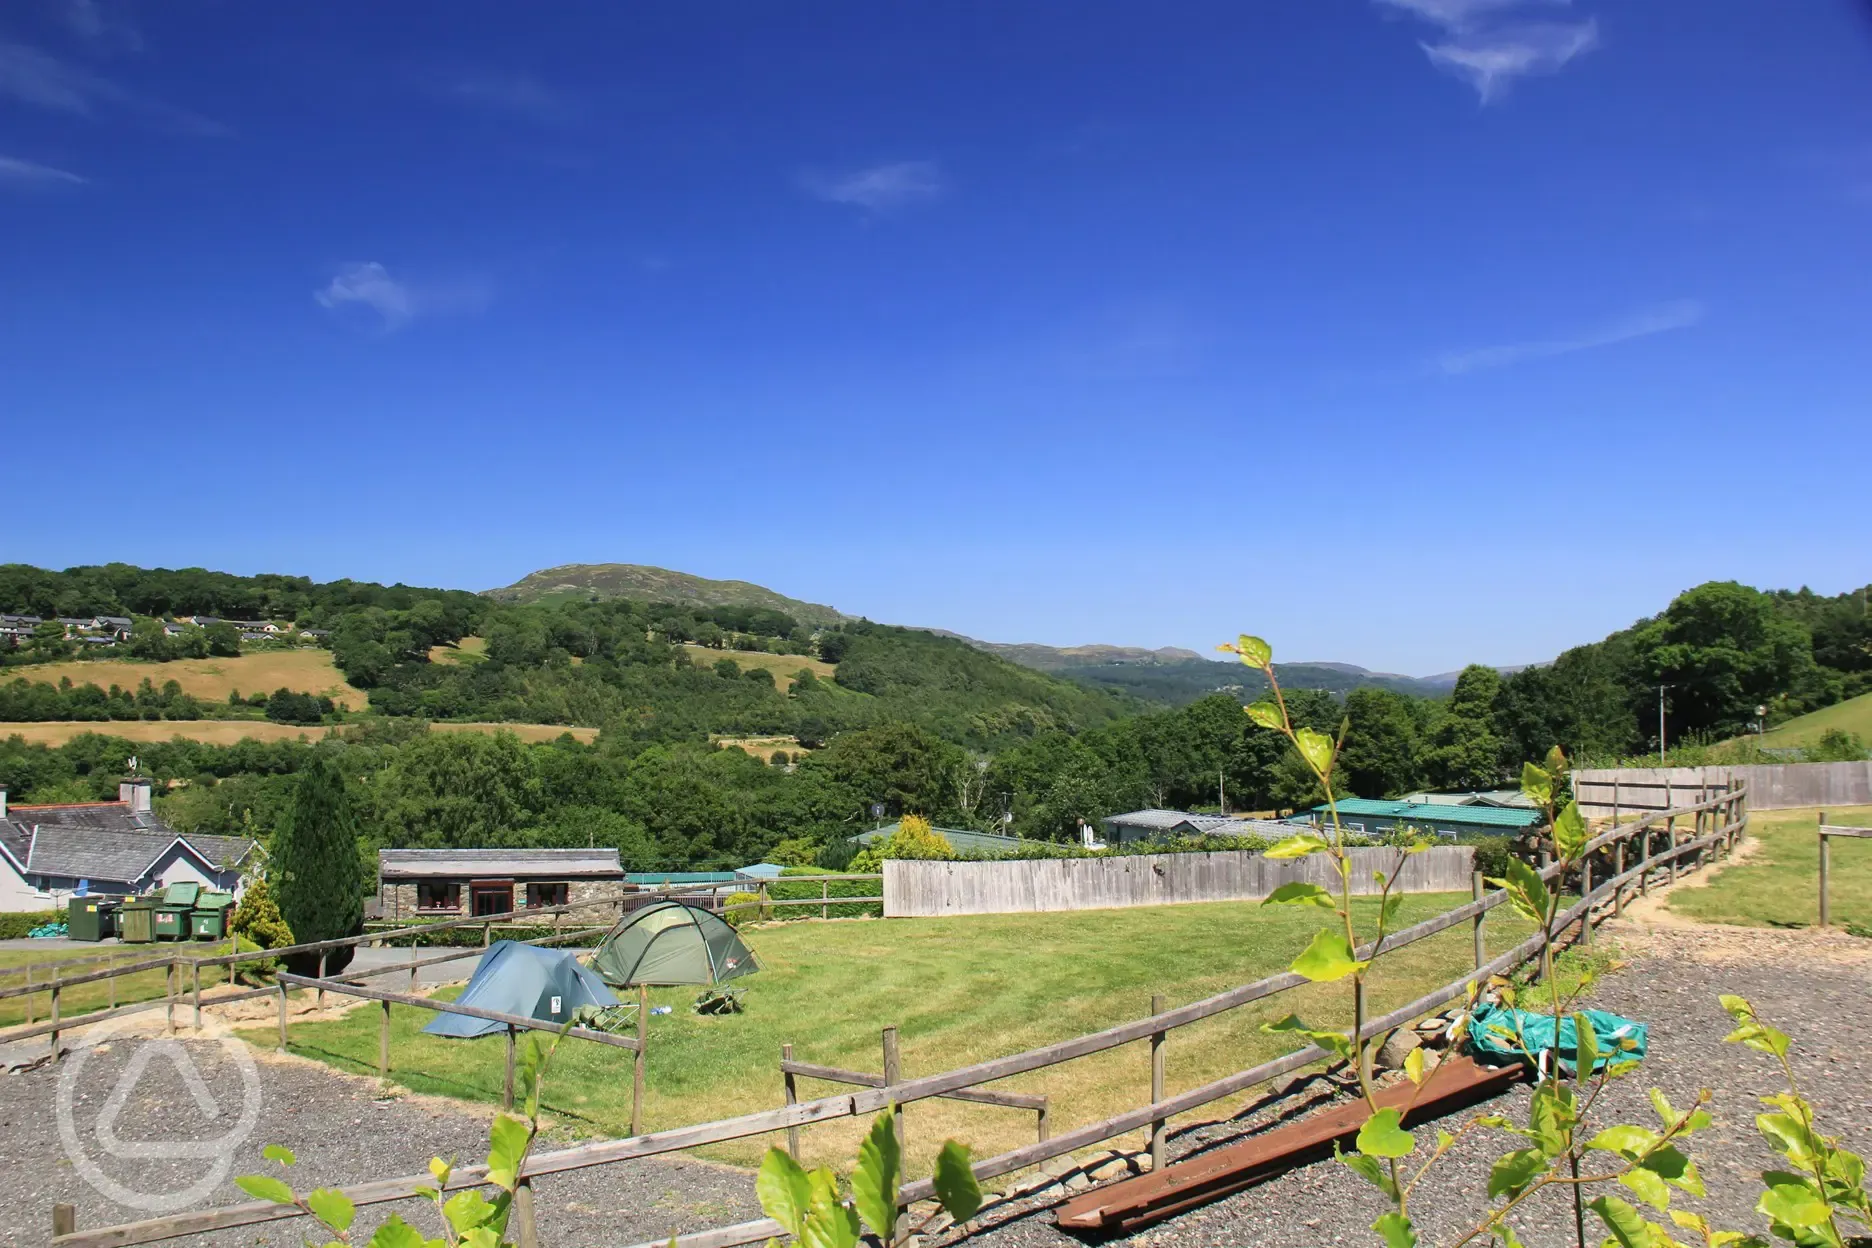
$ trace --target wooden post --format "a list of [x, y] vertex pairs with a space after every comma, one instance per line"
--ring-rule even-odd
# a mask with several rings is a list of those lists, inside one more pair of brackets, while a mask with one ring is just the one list
[[418, 969], [416, 965], [415, 950], [412, 945], [411, 960], [412, 964], [409, 971], [408, 995], [416, 995], [418, 987]]
[[[1149, 1043], [1150, 1061], [1150, 1103], [1155, 1104], [1163, 1100], [1165, 1095], [1165, 1053], [1166, 1031], [1158, 1030], [1151, 1034]], [[1149, 1131], [1149, 1149], [1153, 1173], [1161, 1171], [1164, 1161], [1167, 1119], [1153, 1119]], [[1155, 1016], [1165, 1013], [1166, 1000], [1162, 994], [1154, 994], [1151, 1000], [1151, 1014]]]
[[1044, 1143], [1050, 1139], [1050, 1098], [1042, 1097], [1040, 1105], [1037, 1110], [1037, 1138], [1039, 1142]]
[[502, 1106], [506, 1109], [510, 1109], [514, 1106], [515, 1093], [517, 1030], [511, 1023], [506, 1026], [505, 1045], [505, 1059]]
[[118, 1003], [117, 990], [117, 978], [114, 974], [107, 981], [109, 992], [109, 1007], [115, 1009]]
[[[1486, 911], [1479, 911], [1472, 922], [1474, 967], [1478, 970], [1486, 963], [1484, 929]], [[1472, 900], [1479, 903], [1484, 897], [1484, 877], [1480, 871], [1473, 871], [1472, 876]]]
[[[34, 994], [29, 992], [22, 998], [25, 1004], [25, 1022], [30, 1025], [35, 1022], [35, 1007]], [[32, 963], [28, 962], [25, 968], [24, 985], [29, 988], [33, 985]]]
[[60, 1203], [53, 1205], [53, 1237], [75, 1233], [75, 1206], [71, 1204]]
[[1671, 854], [1669, 862], [1668, 875], [1669, 883], [1673, 884], [1677, 882], [1679, 871], [1678, 859], [1676, 853], [1679, 842], [1675, 815], [1671, 815], [1667, 820], [1667, 835]]
[[529, 1179], [521, 1179], [517, 1184], [513, 1199], [513, 1214], [515, 1225], [515, 1248], [541, 1248], [536, 1223], [534, 1198]]
[[200, 963], [198, 959], [192, 961], [191, 966], [192, 973], [193, 1025], [197, 1031], [202, 1027], [202, 1005], [200, 975]]
[[379, 1067], [380, 1079], [387, 1080], [390, 1070], [390, 1015], [391, 1005], [387, 999], [381, 1002], [379, 1038]]
[[[49, 1021], [56, 1026], [60, 1018], [60, 986], [55, 978], [50, 990]], [[57, 1062], [59, 1053], [59, 1034], [55, 1026], [50, 1035], [50, 1050], [52, 1061]]]
[[1580, 884], [1583, 904], [1581, 922], [1581, 942], [1591, 946], [1593, 939], [1592, 906], [1588, 900], [1593, 892], [1593, 871], [1590, 853], [1582, 857], [1580, 868]]
[[278, 1051], [283, 1053], [287, 1051], [288, 1045], [288, 1008], [287, 987], [283, 982], [277, 985], [279, 990], [278, 1001]]
[[1824, 928], [1829, 926], [1830, 917], [1829, 896], [1830, 852], [1830, 842], [1825, 830], [1825, 810], [1819, 811], [1819, 852], [1818, 875], [1819, 897], [1819, 927]]
[[1355, 1011], [1353, 1041], [1356, 1069], [1364, 1082], [1369, 1082], [1369, 1073], [1367, 1063], [1367, 1048], [1364, 1035], [1367, 1016], [1367, 1004], [1365, 983], [1361, 977], [1355, 985], [1354, 1005]]
[[[887, 1087], [896, 1085], [901, 1077], [898, 1027], [891, 1025], [882, 1029], [883, 1076]], [[901, 1154], [907, 1153], [903, 1105], [893, 1104], [893, 1124]]]
[[647, 1022], [649, 1011], [647, 986], [639, 983], [637, 1033], [638, 1047], [634, 1055], [631, 1124], [631, 1135], [636, 1136], [643, 1134], [643, 1108], [646, 1091]]
[[326, 978], [327, 960], [327, 954], [325, 950], [321, 950], [318, 957], [317, 974], [321, 984], [317, 991], [316, 1000], [316, 1007], [322, 1009], [325, 1003], [325, 990], [322, 981]]
[[166, 1028], [169, 1034], [173, 1034], [175, 1030], [174, 1013], [179, 983], [177, 963], [172, 959], [168, 964], [165, 971]]
[[758, 882], [759, 895], [758, 900], [759, 908], [757, 912], [758, 917], [762, 922], [771, 917], [769, 906], [769, 892], [767, 880], [763, 879]]
[[1624, 877], [1626, 869], [1626, 841], [1622, 838], [1615, 842], [1615, 875], [1614, 912], [1615, 917], [1622, 916], [1623, 906]]
[[822, 879], [822, 920], [829, 919], [829, 907], [828, 903], [829, 893], [829, 881]]
[[1621, 812], [1621, 803], [1620, 782], [1616, 777], [1613, 781], [1612, 818], [1612, 824], [1615, 829], [1620, 822]]
[[491, 938], [491, 922], [483, 924], [483, 945], [484, 949], [489, 947]]
[[[785, 1102], [788, 1107], [798, 1104], [796, 1081], [795, 1075], [789, 1070], [783, 1070], [783, 1078]], [[796, 1162], [800, 1158], [800, 1134], [798, 1126], [790, 1126], [787, 1131], [787, 1150]], [[793, 1046], [789, 1043], [781, 1045], [782, 1063], [791, 1062]]]

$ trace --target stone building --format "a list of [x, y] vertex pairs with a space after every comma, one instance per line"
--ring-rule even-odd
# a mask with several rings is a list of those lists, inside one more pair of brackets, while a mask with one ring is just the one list
[[[378, 917], [388, 921], [501, 914], [616, 897], [630, 889], [616, 849], [465, 849], [455, 850], [387, 849], [379, 851]], [[616, 919], [621, 911], [617, 906], [595, 906], [560, 916], [542, 916], [543, 920], [593, 926]]]

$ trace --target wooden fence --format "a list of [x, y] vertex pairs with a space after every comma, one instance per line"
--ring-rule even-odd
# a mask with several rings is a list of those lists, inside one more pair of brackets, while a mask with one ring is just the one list
[[[884, 865], [884, 913], [887, 918], [1063, 911], [1264, 898], [1283, 884], [1306, 881], [1337, 888], [1332, 866], [1325, 858], [1273, 859], [1245, 850], [1090, 858], [971, 862], [889, 860]], [[1461, 892], [1469, 889], [1474, 857], [1473, 847], [1439, 845], [1407, 858], [1393, 892]], [[1353, 848], [1353, 892], [1377, 893], [1372, 872], [1395, 870], [1399, 855], [1393, 848]]]
[[1821, 810], [1818, 817], [1818, 910], [1819, 926], [1826, 929], [1830, 924], [1831, 841], [1836, 838], [1859, 839], [1872, 839], [1872, 828], [1853, 826], [1829, 825], [1826, 820], [1826, 811]]
[[1586, 815], [1596, 817], [1660, 810], [1727, 788], [1732, 780], [1746, 787], [1750, 808], [1759, 810], [1872, 805], [1872, 762], [1836, 762], [1657, 768], [1583, 769], [1573, 772], [1574, 793]]
[[[1140, 1042], [1150, 1047], [1149, 1101], [1135, 1109], [972, 1163], [979, 1179], [1010, 1173], [1142, 1129], [1158, 1138], [1167, 1120], [1332, 1058], [1325, 1050], [1309, 1046], [1175, 1095], [1165, 1095], [1159, 1065], [1166, 1037], [1175, 1030], [1309, 984], [1289, 971], [1172, 1009], [1153, 1008], [1152, 1014], [1105, 1030], [941, 1073], [910, 1079], [887, 1069], [884, 1084], [726, 1119], [532, 1154], [521, 1170], [523, 1184], [532, 1178], [779, 1132], [794, 1132], [819, 1122], [874, 1114], [886, 1108], [979, 1088], [994, 1081]], [[1616, 852], [1622, 868], [1595, 882], [1589, 870], [1581, 874], [1582, 899], [1562, 915], [1560, 931], [1590, 932], [1591, 924], [1658, 873], [1676, 871], [1730, 851], [1746, 824], [1745, 790], [1737, 787], [1695, 804], [1614, 827], [1592, 839], [1588, 850]], [[55, 1208], [52, 1248], [118, 1248], [305, 1216], [298, 1207], [251, 1201], [130, 1223], [77, 1230], [70, 1205]], [[1510, 973], [1538, 954], [1543, 938], [1538, 933], [1487, 962], [1477, 939], [1474, 971], [1378, 1018], [1359, 1017], [1351, 1031], [1369, 1041], [1465, 997], [1469, 983], [1485, 976]], [[1474, 899], [1356, 952], [1362, 960], [1433, 936], [1461, 924], [1480, 925], [1489, 911], [1507, 901], [1505, 892], [1484, 893], [1473, 876]], [[678, 1248], [733, 1248], [785, 1233], [774, 1220], [761, 1219], [674, 1238]], [[434, 1180], [426, 1172], [339, 1188], [358, 1207], [404, 1200]], [[456, 1190], [486, 1184], [485, 1167], [468, 1165], [453, 1172], [448, 1187]], [[933, 1183], [922, 1179], [904, 1184], [898, 1198], [906, 1206], [933, 1195]], [[1679, 818], [1688, 818], [1698, 835], [1683, 840], [1674, 831]], [[1541, 874], [1558, 882], [1560, 868], [1550, 865]], [[666, 1248], [667, 1238], [638, 1248]], [[1629, 851], [1636, 864], [1622, 867]]]

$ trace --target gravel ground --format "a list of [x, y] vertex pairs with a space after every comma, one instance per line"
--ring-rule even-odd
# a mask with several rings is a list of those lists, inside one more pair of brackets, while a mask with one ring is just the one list
[[[245, 1080], [233, 1050], [252, 1054], [258, 1115], [222, 1177], [183, 1208], [244, 1201], [231, 1176], [278, 1170], [260, 1156], [266, 1143], [284, 1143], [299, 1155], [289, 1180], [301, 1189], [422, 1173], [433, 1154], [471, 1162], [484, 1156], [489, 1112], [437, 1098], [409, 1096], [379, 1101], [375, 1079], [347, 1076], [306, 1060], [254, 1051], [237, 1041], [183, 1039], [163, 1044], [156, 1036], [126, 1033], [53, 1066], [0, 1077], [0, 1171], [7, 1179], [0, 1201], [0, 1245], [45, 1243], [54, 1202], [74, 1203], [80, 1229], [151, 1217], [157, 1212], [107, 1199], [87, 1179], [60, 1138], [58, 1109], [64, 1080], [81, 1157], [131, 1193], [175, 1192], [214, 1175], [214, 1158], [183, 1156], [189, 1136], [223, 1137], [243, 1114]], [[696, 1160], [655, 1158], [542, 1179], [536, 1187], [542, 1237], [555, 1248], [613, 1247], [760, 1216], [746, 1173]], [[300, 1245], [313, 1224], [296, 1219], [194, 1238], [191, 1245]], [[218, 1114], [210, 1123], [174, 1058], [185, 1053]], [[138, 1063], [144, 1068], [113, 1115], [114, 1092]], [[424, 1213], [414, 1201], [394, 1206], [413, 1222]], [[377, 1206], [359, 1225], [374, 1225], [392, 1206]]]
[[[1629, 962], [1596, 986], [1591, 1004], [1650, 1024], [1650, 1052], [1644, 1065], [1602, 1097], [1595, 1121], [1656, 1125], [1645, 1089], [1657, 1085], [1680, 1107], [1709, 1087], [1717, 1126], [1688, 1144], [1710, 1191], [1704, 1201], [1682, 1200], [1722, 1225], [1766, 1233], [1765, 1223], [1752, 1209], [1759, 1193], [1758, 1174], [1778, 1160], [1753, 1131], [1758, 1095], [1781, 1090], [1771, 1058], [1721, 1041], [1732, 1025], [1716, 998], [1725, 991], [1747, 996], [1764, 1017], [1794, 1036], [1797, 1073], [1820, 1104], [1823, 1125], [1859, 1151], [1872, 1150], [1872, 1057], [1864, 1045], [1863, 1022], [1872, 1016], [1872, 943], [1841, 936], [1728, 928], [1640, 927], [1624, 923], [1603, 930]], [[1180, 1248], [1310, 1248], [1324, 1244], [1376, 1244], [1368, 1224], [1386, 1208], [1381, 1196], [1332, 1161], [1316, 1163], [1168, 1222], [1105, 1242]], [[1477, 1132], [1464, 1139], [1421, 1189], [1412, 1209], [1425, 1244], [1450, 1242], [1481, 1213], [1489, 1164], [1515, 1145], [1503, 1132]], [[967, 1248], [1061, 1248], [1081, 1242], [1052, 1226], [1051, 1209], [1016, 1203], [989, 1212]], [[1515, 1224], [1528, 1248], [1559, 1248], [1575, 1244], [1571, 1201], [1558, 1194], [1530, 1199]], [[1226, 1127], [1189, 1131], [1173, 1140], [1173, 1155], [1184, 1155], [1233, 1134]], [[1529, 1094], [1524, 1087], [1488, 1107], [1524, 1122]], [[1597, 1244], [1605, 1235], [1588, 1214], [1588, 1244]], [[1420, 1148], [1434, 1147], [1434, 1128], [1416, 1132]]]

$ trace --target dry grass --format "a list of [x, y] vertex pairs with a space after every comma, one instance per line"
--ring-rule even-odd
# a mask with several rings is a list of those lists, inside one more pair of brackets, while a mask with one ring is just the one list
[[811, 671], [818, 679], [831, 681], [836, 673], [836, 665], [809, 656], [779, 655], [756, 651], [722, 650], [693, 645], [685, 645], [681, 647], [699, 667], [707, 667], [724, 658], [731, 658], [744, 670], [758, 668], [772, 672], [778, 688], [783, 692], [790, 690], [793, 683], [793, 676], [802, 669]]
[[560, 735], [569, 733], [581, 742], [589, 743], [597, 738], [600, 729], [588, 727], [541, 724], [480, 722], [441, 723], [431, 723], [431, 730], [441, 732], [478, 732], [482, 733], [511, 732], [528, 742], [555, 741]]
[[434, 663], [468, 664], [485, 660], [486, 642], [484, 638], [472, 636], [460, 639], [455, 645], [440, 645], [432, 647], [428, 653], [429, 662]]
[[791, 736], [739, 737], [713, 735], [710, 743], [727, 748], [738, 748], [766, 762], [777, 751], [785, 751], [790, 755], [810, 752], [802, 748], [797, 738]]
[[320, 648], [291, 651], [266, 651], [237, 657], [163, 662], [128, 660], [77, 661], [7, 669], [3, 677], [55, 683], [67, 677], [76, 685], [92, 683], [106, 689], [114, 684], [133, 691], [146, 677], [158, 688], [171, 679], [179, 683], [184, 692], [204, 701], [225, 702], [232, 690], [247, 694], [284, 689], [328, 697], [348, 710], [366, 709], [367, 694], [348, 684], [333, 663], [331, 653]]

